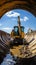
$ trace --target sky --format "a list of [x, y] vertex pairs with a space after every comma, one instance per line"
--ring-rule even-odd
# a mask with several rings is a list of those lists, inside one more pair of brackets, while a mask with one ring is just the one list
[[12, 33], [11, 32], [13, 28], [13, 27], [18, 25], [17, 20], [18, 22], [18, 16], [20, 16], [21, 25], [25, 27], [24, 32], [26, 33], [30, 27], [32, 30], [36, 30], [36, 17], [31, 13], [25, 10], [19, 9], [15, 9], [13, 10], [12, 10], [4, 14], [0, 20], [0, 30], [2, 30], [8, 33]]

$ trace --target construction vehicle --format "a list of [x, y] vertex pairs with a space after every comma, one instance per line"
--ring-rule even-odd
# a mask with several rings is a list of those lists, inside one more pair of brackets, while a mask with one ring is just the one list
[[14, 28], [11, 33], [11, 38], [15, 39], [14, 40], [14, 44], [18, 45], [16, 44], [22, 44], [23, 43], [24, 35], [24, 26], [21, 26], [20, 19], [19, 15], [18, 18], [18, 26], [14, 26]]

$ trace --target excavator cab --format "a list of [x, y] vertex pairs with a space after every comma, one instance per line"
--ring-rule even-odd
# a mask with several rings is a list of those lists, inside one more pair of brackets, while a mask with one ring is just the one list
[[[15, 36], [19, 36], [20, 35], [18, 26], [14, 26], [14, 34]], [[24, 32], [24, 27], [22, 26], [20, 26], [21, 32]]]
[[18, 26], [14, 26], [14, 36], [19, 36], [19, 31]]

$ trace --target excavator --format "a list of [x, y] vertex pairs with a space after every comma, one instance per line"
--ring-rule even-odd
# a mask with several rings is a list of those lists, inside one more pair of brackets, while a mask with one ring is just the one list
[[26, 42], [24, 38], [25, 36], [24, 30], [24, 26], [21, 26], [20, 17], [19, 15], [18, 17], [18, 26], [14, 26], [14, 28], [11, 33], [10, 35], [11, 37], [10, 45], [11, 45], [10, 51], [12, 55], [23, 58], [27, 56], [28, 54], [27, 50], [28, 51], [29, 51], [27, 42]]
[[25, 35], [24, 30], [24, 26], [21, 26], [20, 19], [19, 15], [18, 17], [18, 26], [14, 26], [14, 28], [11, 33], [11, 40], [13, 37], [14, 41], [14, 44], [19, 45], [17, 44], [22, 44], [23, 43], [24, 35]]

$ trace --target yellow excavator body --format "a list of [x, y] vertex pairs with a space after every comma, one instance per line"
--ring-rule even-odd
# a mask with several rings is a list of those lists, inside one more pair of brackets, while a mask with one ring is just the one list
[[[11, 34], [11, 38], [24, 38], [25, 34], [24, 32], [20, 32], [22, 33], [19, 35], [15, 35], [14, 37], [14, 32], [12, 30]], [[20, 35], [21, 35], [21, 36], [20, 37]]]
[[[11, 38], [24, 38], [24, 34], [25, 36], [24, 31], [24, 27], [22, 25], [21, 27], [20, 18], [18, 15], [18, 26], [14, 26], [14, 28], [11, 33]], [[18, 29], [19, 30], [17, 30], [17, 29]], [[15, 31], [15, 30], [16, 30], [16, 31]], [[17, 31], [17, 33], [16, 32]]]

